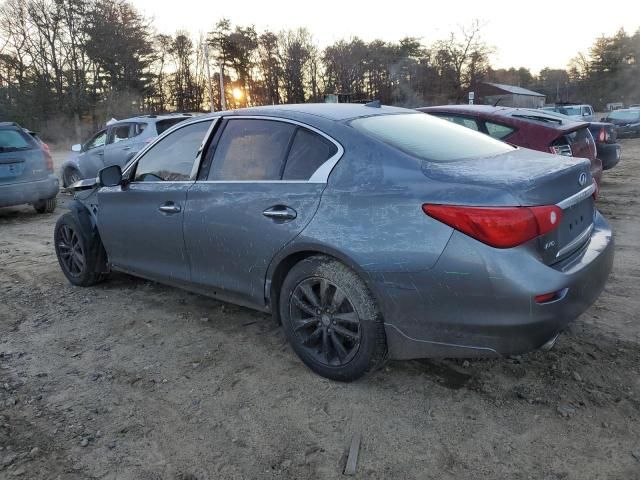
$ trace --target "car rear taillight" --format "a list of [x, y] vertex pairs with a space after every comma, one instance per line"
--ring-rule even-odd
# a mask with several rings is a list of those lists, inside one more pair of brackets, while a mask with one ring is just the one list
[[54, 170], [53, 159], [48, 147], [47, 145], [47, 148], [43, 148], [43, 151], [45, 159], [46, 168], [47, 168], [49, 172], [53, 172]]
[[449, 205], [438, 205], [426, 204], [422, 206], [424, 212], [431, 217], [444, 223], [486, 244], [496, 248], [511, 248], [522, 244], [532, 239], [550, 232], [560, 224], [562, 217], [562, 209], [555, 205], [528, 207], [480, 207]]
[[572, 151], [571, 146], [567, 144], [562, 144], [564, 145], [553, 145], [549, 147], [550, 152], [557, 155], [572, 156]]
[[601, 128], [598, 135], [597, 141], [600, 143], [605, 143], [609, 141], [609, 134], [606, 129], [605, 127], [601, 127]]

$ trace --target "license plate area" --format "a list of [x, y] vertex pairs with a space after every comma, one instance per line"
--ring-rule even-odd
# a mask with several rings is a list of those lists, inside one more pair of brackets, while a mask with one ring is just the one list
[[0, 164], [0, 178], [13, 178], [21, 176], [24, 170], [24, 162], [17, 163], [8, 163]]

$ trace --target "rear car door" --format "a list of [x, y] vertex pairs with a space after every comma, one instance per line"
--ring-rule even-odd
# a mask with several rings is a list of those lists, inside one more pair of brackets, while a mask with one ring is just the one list
[[172, 283], [184, 283], [189, 281], [189, 266], [183, 239], [183, 222], [186, 194], [195, 176], [193, 169], [213, 120], [209, 118], [179, 127], [150, 147], [124, 174], [131, 182], [122, 186], [102, 188], [98, 194], [99, 211], [98, 216], [98, 227], [110, 262], [115, 268], [144, 277]]
[[135, 135], [135, 124], [131, 123], [124, 123], [111, 126], [109, 131], [107, 143], [104, 154], [104, 162], [105, 166], [113, 165], [117, 164], [123, 167], [129, 157], [132, 146], [131, 138]]
[[189, 191], [184, 224], [185, 240], [192, 267], [192, 282], [205, 293], [217, 295], [245, 305], [258, 306], [264, 305], [264, 287], [267, 268], [274, 255], [303, 230], [315, 214], [330, 168], [340, 157], [343, 150], [339, 144], [322, 133], [309, 127], [289, 121], [262, 117], [233, 117], [224, 120], [216, 134], [215, 143], [207, 154], [198, 180]]

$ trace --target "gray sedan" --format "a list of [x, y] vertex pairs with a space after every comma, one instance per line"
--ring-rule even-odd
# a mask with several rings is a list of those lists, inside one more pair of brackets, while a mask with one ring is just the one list
[[348, 382], [380, 366], [387, 358], [452, 357], [486, 357], [517, 354], [552, 345], [560, 331], [594, 302], [604, 286], [613, 262], [612, 230], [596, 209], [593, 196], [595, 190], [587, 160], [563, 157], [517, 148], [435, 117], [400, 108], [347, 104], [312, 104], [253, 108], [213, 114], [179, 124], [145, 148], [123, 171], [116, 165], [101, 170], [98, 180], [76, 184], [76, 199], [55, 226], [55, 248], [62, 270], [72, 284], [90, 286], [115, 269], [274, 314], [279, 320], [293, 349], [313, 371], [330, 378]]

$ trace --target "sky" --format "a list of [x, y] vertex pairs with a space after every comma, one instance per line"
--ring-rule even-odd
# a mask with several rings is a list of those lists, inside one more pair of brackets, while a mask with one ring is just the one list
[[220, 18], [229, 18], [234, 25], [254, 25], [258, 30], [269, 29], [276, 31], [303, 26], [311, 32], [318, 45], [323, 47], [343, 38], [358, 37], [366, 41], [378, 38], [388, 41], [396, 41], [405, 36], [419, 37], [426, 43], [442, 38], [477, 19], [483, 24], [482, 38], [497, 51], [492, 58], [494, 66], [507, 68], [524, 66], [536, 73], [544, 67], [564, 68], [579, 51], [586, 53], [597, 36], [614, 34], [621, 26], [631, 33], [640, 28], [640, 1], [621, 0], [617, 2], [585, 0], [490, 1], [454, 0], [439, 2], [395, 0], [359, 2], [352, 0], [200, 0], [131, 0], [134, 5], [154, 21], [154, 26], [162, 33], [173, 33], [178, 30], [186, 30], [196, 35], [210, 31]]

